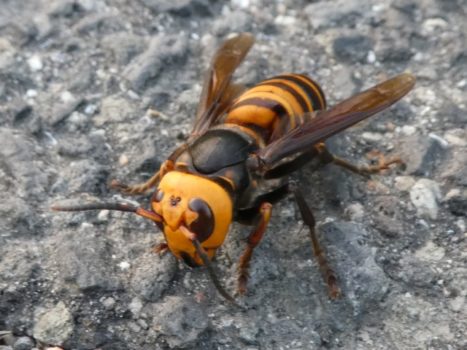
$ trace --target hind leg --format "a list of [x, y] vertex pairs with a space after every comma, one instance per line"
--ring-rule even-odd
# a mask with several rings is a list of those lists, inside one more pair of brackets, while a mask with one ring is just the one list
[[382, 154], [379, 154], [378, 165], [373, 165], [361, 166], [355, 165], [348, 161], [342, 158], [338, 157], [334, 155], [328, 150], [324, 144], [321, 144], [316, 147], [319, 151], [319, 156], [321, 160], [324, 164], [332, 163], [339, 166], [358, 174], [363, 175], [368, 175], [378, 173], [384, 170], [389, 169], [389, 166], [395, 164], [403, 164], [402, 160], [398, 157], [396, 157], [386, 160]]

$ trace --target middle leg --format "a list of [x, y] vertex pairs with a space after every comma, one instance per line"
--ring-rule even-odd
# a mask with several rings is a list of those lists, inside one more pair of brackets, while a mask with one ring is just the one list
[[334, 271], [329, 266], [324, 252], [319, 243], [316, 232], [316, 222], [312, 212], [311, 211], [302, 194], [295, 188], [292, 189], [304, 223], [308, 226], [314, 254], [317, 260], [324, 279], [328, 287], [329, 294], [332, 299], [339, 298], [341, 294]]

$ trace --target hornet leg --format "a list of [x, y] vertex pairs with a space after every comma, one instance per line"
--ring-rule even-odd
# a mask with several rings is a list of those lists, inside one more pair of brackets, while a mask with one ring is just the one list
[[160, 170], [157, 172], [147, 181], [145, 183], [133, 185], [128, 185], [121, 183], [117, 180], [111, 180], [110, 187], [119, 191], [125, 194], [131, 195], [135, 195], [142, 194], [146, 192], [153, 187], [155, 187], [165, 174], [170, 171], [174, 170], [176, 159], [184, 152], [188, 145], [184, 144], [176, 149], [172, 154], [161, 166]]
[[243, 209], [238, 210], [234, 220], [244, 225], [252, 226], [256, 224], [258, 219], [258, 216], [261, 212], [261, 206], [266, 202], [272, 204], [272, 205], [278, 202], [290, 193], [289, 184], [285, 184], [272, 191], [258, 196], [254, 201], [253, 205], [249, 208]]
[[153, 246], [151, 250], [152, 252], [161, 256], [165, 254], [168, 250], [168, 244], [166, 243], [160, 243], [153, 245]]
[[389, 165], [396, 164], [402, 164], [402, 160], [397, 157], [387, 160], [384, 159], [384, 156], [380, 155], [379, 158], [379, 162], [377, 165], [361, 166], [357, 166], [344, 159], [338, 157], [334, 155], [326, 148], [324, 144], [318, 144], [319, 156], [324, 164], [332, 163], [336, 165], [340, 166], [355, 173], [362, 175], [366, 175], [378, 173], [382, 170], [389, 169]]
[[316, 225], [315, 219], [309, 207], [301, 193], [296, 189], [292, 189], [301, 214], [302, 218], [304, 222], [308, 227], [310, 231], [310, 236], [312, 243], [313, 251], [318, 263], [324, 279], [327, 284], [329, 292], [330, 297], [333, 299], [339, 298], [341, 294], [334, 271], [330, 268], [327, 262], [324, 252], [321, 247], [318, 240], [315, 229]]
[[272, 205], [267, 202], [263, 202], [260, 207], [260, 213], [261, 217], [256, 227], [250, 234], [247, 241], [247, 246], [245, 250], [240, 259], [238, 270], [238, 290], [239, 294], [245, 294], [246, 290], [246, 286], [249, 275], [248, 271], [250, 263], [254, 248], [258, 245], [263, 236], [271, 216], [272, 209]]
[[132, 185], [127, 185], [116, 180], [111, 180], [110, 187], [119, 191], [125, 194], [131, 195], [135, 195], [142, 194], [146, 192], [151, 188], [157, 185], [159, 181], [160, 177], [160, 172], [158, 171], [147, 181], [144, 183]]
[[125, 194], [131, 195], [135, 195], [142, 194], [146, 192], [153, 187], [155, 187], [163, 176], [168, 172], [174, 169], [174, 162], [169, 159], [164, 162], [161, 166], [160, 170], [153, 175], [149, 180], [144, 183], [140, 184], [132, 185], [128, 185], [121, 183], [117, 180], [111, 180], [110, 187], [119, 191]]

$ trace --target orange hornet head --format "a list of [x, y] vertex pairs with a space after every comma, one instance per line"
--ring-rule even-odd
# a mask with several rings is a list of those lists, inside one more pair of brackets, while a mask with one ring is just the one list
[[210, 260], [214, 257], [216, 251], [222, 244], [227, 234], [232, 219], [233, 207], [232, 200], [228, 193], [216, 182], [199, 176], [176, 171], [172, 171], [165, 174], [161, 180], [158, 188], [152, 197], [151, 202], [152, 210], [162, 218], [161, 226], [169, 248], [174, 255], [190, 266], [199, 266], [204, 264], [196, 250], [191, 238], [197, 238]]

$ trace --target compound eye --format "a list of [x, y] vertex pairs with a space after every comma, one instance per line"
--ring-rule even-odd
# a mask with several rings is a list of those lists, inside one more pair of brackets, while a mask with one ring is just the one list
[[214, 216], [210, 207], [204, 200], [197, 198], [191, 199], [188, 205], [189, 209], [198, 214], [198, 218], [189, 225], [189, 229], [197, 235], [199, 241], [202, 242], [208, 239], [212, 233], [214, 229]]
[[164, 192], [162, 190], [158, 189], [157, 190], [154, 194], [153, 197], [153, 201], [156, 202], [161, 202], [164, 196]]

